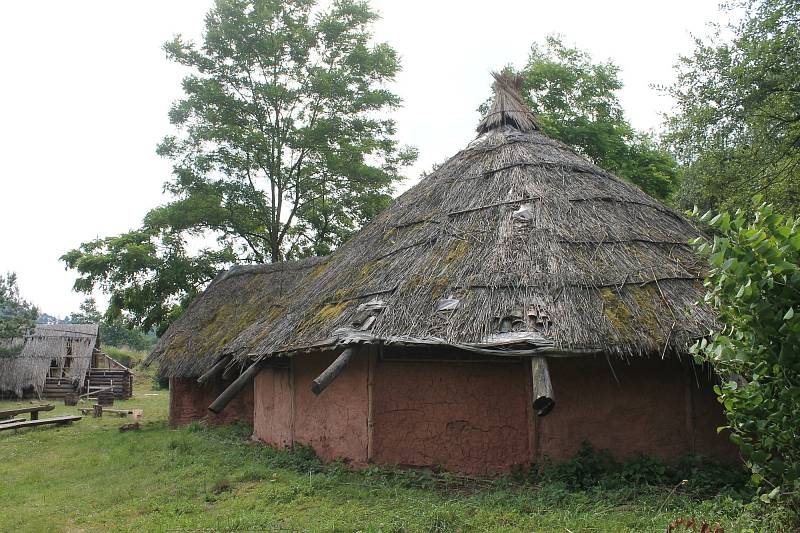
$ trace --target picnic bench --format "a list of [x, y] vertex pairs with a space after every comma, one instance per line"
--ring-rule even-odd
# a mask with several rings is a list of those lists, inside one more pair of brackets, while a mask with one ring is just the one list
[[43, 404], [41, 405], [36, 405], [27, 407], [3, 410], [0, 410], [0, 420], [17, 417], [17, 415], [30, 413], [30, 417], [31, 421], [37, 420], [39, 417], [39, 412], [46, 411], [50, 411], [54, 409], [54, 404]]
[[10, 423], [0, 424], [0, 431], [14, 429], [18, 429], [43, 425], [66, 425], [83, 418], [80, 416], [72, 415], [70, 416], [65, 416], [40, 419], [26, 420]]
[[0, 425], [3, 424], [18, 422], [23, 421], [26, 419], [23, 417], [19, 417], [17, 418], [10, 418], [2, 420], [0, 420]]

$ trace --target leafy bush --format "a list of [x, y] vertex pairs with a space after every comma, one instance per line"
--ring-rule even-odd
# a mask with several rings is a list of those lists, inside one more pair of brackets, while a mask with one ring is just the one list
[[738, 210], [733, 216], [725, 212], [715, 215], [707, 213], [699, 219], [709, 224], [715, 233], [712, 240], [700, 238], [693, 242], [699, 253], [707, 258], [711, 267], [706, 283], [708, 290], [706, 301], [716, 308], [723, 328], [708, 339], [701, 340], [692, 349], [698, 360], [710, 362], [724, 379], [715, 389], [725, 410], [732, 439], [740, 448], [752, 473], [752, 480], [760, 488], [762, 500], [767, 501], [783, 496], [797, 509], [800, 501], [800, 219], [789, 219], [774, 212], [773, 207], [756, 197], [752, 216]]
[[544, 465], [541, 470], [541, 480], [551, 484], [561, 484], [571, 491], [597, 489], [634, 490], [638, 487], [681, 486], [683, 491], [696, 496], [706, 496], [723, 493], [736, 497], [747, 498], [753, 495], [746, 490], [748, 478], [747, 471], [741, 468], [708, 460], [700, 456], [686, 455], [673, 464], [668, 464], [650, 456], [641, 455], [621, 463], [613, 460], [606, 450], [597, 451], [588, 443], [584, 443], [578, 454], [569, 460], [553, 464], [549, 463]]

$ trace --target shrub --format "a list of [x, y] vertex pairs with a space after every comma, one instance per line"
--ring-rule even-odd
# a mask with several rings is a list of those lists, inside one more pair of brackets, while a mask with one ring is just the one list
[[700, 254], [707, 258], [711, 267], [706, 282], [707, 292], [706, 301], [718, 310], [722, 329], [697, 343], [692, 349], [698, 361], [709, 361], [724, 380], [715, 390], [725, 410], [732, 441], [739, 446], [752, 473], [752, 480], [759, 488], [762, 500], [769, 501], [782, 496], [797, 509], [800, 496], [800, 219], [790, 219], [775, 213], [772, 207], [756, 197], [752, 216], [740, 212], [703, 215], [700, 220], [709, 224], [715, 233], [712, 239], [697, 238], [693, 243]]

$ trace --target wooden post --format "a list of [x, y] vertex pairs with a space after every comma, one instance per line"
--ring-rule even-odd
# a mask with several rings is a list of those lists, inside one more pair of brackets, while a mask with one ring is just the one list
[[226, 356], [228, 357], [224, 357], [215, 363], [210, 369], [200, 376], [197, 380], [198, 383], [204, 383], [208, 381], [224, 370], [230, 360], [230, 356]]
[[93, 407], [93, 417], [98, 418], [102, 417], [102, 413], [103, 409], [102, 410], [102, 405], [98, 404], [94, 404]]
[[215, 399], [208, 409], [218, 415], [230, 401], [253, 379], [260, 369], [261, 362], [257, 361], [249, 367]]
[[354, 348], [346, 348], [329, 367], [324, 370], [317, 378], [313, 380], [311, 389], [314, 394], [318, 395], [325, 390], [336, 377], [342, 372], [349, 362], [354, 352]]
[[546, 357], [531, 357], [531, 366], [533, 401], [532, 405], [538, 416], [546, 416], [555, 406], [555, 398]]
[[373, 409], [374, 395], [374, 369], [377, 359], [376, 351], [381, 348], [373, 346], [369, 348], [367, 364], [368, 364], [367, 389], [367, 400], [368, 404], [367, 419], [367, 462], [372, 464], [374, 452], [373, 438], [374, 430], [374, 413]]
[[[528, 440], [530, 467], [540, 463], [538, 455], [539, 445], [538, 441], [539, 431], [538, 422], [533, 413], [532, 401], [525, 401], [525, 412], [528, 430], [527, 434]], [[527, 373], [525, 384], [525, 392], [527, 398], [533, 398], [532, 379], [532, 373]], [[523, 361], [523, 367], [530, 363], [527, 361]]]
[[30, 415], [30, 419], [33, 420], [38, 420], [39, 418], [39, 412], [37, 411], [31, 411]]

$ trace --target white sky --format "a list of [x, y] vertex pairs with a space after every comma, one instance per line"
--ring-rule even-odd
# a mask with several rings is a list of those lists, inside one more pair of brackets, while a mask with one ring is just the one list
[[[181, 69], [167, 62], [160, 46], [176, 32], [197, 39], [212, 0], [62, 0], [4, 1], [0, 8], [0, 272], [17, 271], [22, 295], [46, 313], [62, 316], [76, 310], [85, 296], [70, 291], [76, 274], [65, 270], [58, 256], [82, 242], [136, 228], [147, 210], [164, 201], [161, 184], [169, 178], [170, 164], [155, 155], [156, 144], [171, 130], [166, 116], [171, 102], [180, 96]], [[706, 23], [718, 17], [717, 0], [629, 1], [577, 1], [496, 0], [478, 3], [467, 0], [372, 0], [372, 5], [384, 16], [375, 29], [375, 39], [389, 42], [401, 55], [403, 68], [393, 89], [404, 99], [404, 108], [396, 114], [400, 142], [420, 148], [420, 160], [406, 174], [410, 180], [456, 152], [474, 137], [478, 105], [490, 95], [490, 71], [510, 63], [522, 67], [531, 44], [551, 33], [562, 33], [566, 41], [590, 52], [597, 61], [611, 59], [621, 67], [625, 89], [619, 94], [629, 119], [637, 129], [657, 129], [671, 102], [649, 86], [671, 83], [676, 56], [692, 49], [691, 34], [706, 34]], [[103, 307], [107, 298], [97, 295]]]

